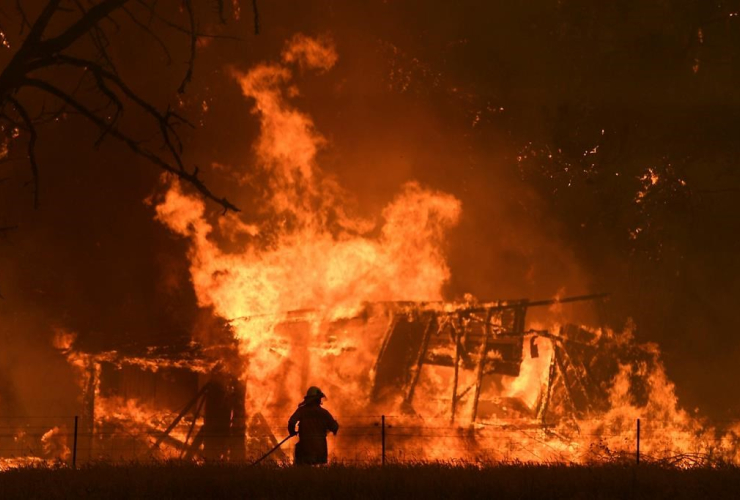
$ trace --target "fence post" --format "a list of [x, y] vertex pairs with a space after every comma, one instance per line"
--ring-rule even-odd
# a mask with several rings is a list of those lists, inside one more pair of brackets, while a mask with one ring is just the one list
[[386, 455], [385, 432], [385, 415], [381, 415], [381, 439], [382, 443], [381, 464], [385, 466], [386, 459]]
[[636, 433], [636, 464], [639, 465], [640, 461], [640, 420], [638, 417], [636, 424], [637, 424]]
[[73, 444], [72, 465], [73, 469], [76, 469], [77, 444], [78, 440], [78, 416], [75, 416], [74, 423], [74, 435]]

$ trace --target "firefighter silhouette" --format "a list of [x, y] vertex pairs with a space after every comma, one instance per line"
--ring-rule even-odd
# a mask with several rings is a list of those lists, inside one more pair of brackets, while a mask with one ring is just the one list
[[[328, 459], [327, 443], [326, 439], [327, 433], [332, 432], [335, 436], [339, 426], [337, 422], [329, 412], [321, 406], [322, 399], [326, 397], [318, 387], [310, 387], [303, 400], [288, 421], [288, 430], [291, 436], [298, 434], [299, 440], [295, 448], [294, 465], [309, 465], [326, 464]], [[298, 424], [298, 429], [296, 432], [296, 424]]]

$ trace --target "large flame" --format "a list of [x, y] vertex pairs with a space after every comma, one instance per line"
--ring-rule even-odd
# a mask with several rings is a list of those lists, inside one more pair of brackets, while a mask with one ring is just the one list
[[[188, 194], [176, 180], [169, 179], [166, 192], [156, 207], [156, 219], [189, 241], [190, 276], [199, 303], [230, 323], [243, 363], [226, 364], [247, 385], [246, 414], [258, 416], [274, 435], [282, 432], [286, 419], [308, 385], [320, 385], [330, 397], [328, 405], [341, 417], [343, 427], [333, 449], [340, 459], [374, 459], [380, 446], [376, 414], [390, 412], [387, 451], [394, 458], [589, 462], [593, 460], [633, 460], [636, 449], [636, 421], [642, 419], [642, 452], [653, 459], [671, 460], [681, 465], [717, 461], [738, 463], [738, 426], [719, 429], [681, 409], [655, 345], [637, 345], [629, 326], [622, 332], [581, 327], [581, 345], [591, 352], [583, 370], [599, 370], [602, 378], [595, 380], [600, 397], [588, 411], [577, 411], [565, 381], [568, 368], [560, 366], [561, 379], [553, 378], [558, 355], [571, 340], [551, 334], [562, 330], [559, 324], [528, 324], [519, 376], [497, 375], [482, 388], [481, 399], [495, 404], [484, 418], [470, 419], [471, 394], [460, 396], [458, 419], [451, 423], [449, 388], [454, 374], [450, 366], [428, 365], [419, 373], [413, 412], [396, 400], [379, 402], [371, 397], [371, 378], [385, 332], [401, 314], [418, 321], [423, 307], [441, 316], [476, 304], [471, 297], [463, 304], [428, 304], [442, 299], [442, 288], [451, 276], [444, 255], [445, 232], [459, 221], [462, 206], [454, 196], [408, 181], [373, 221], [351, 215], [351, 196], [317, 164], [317, 154], [329, 144], [308, 115], [291, 104], [299, 91], [294, 80], [296, 74], [329, 72], [338, 59], [331, 39], [296, 35], [286, 44], [279, 61], [259, 64], [245, 73], [233, 73], [261, 126], [254, 146], [255, 168], [238, 176], [246, 183], [260, 178], [260, 211], [239, 216], [210, 214], [201, 198]], [[82, 386], [95, 393], [95, 428], [113, 428], [149, 448], [174, 414], [131, 399], [98, 395], [97, 377], [100, 362], [138, 366], [143, 370], [186, 367], [195, 372], [211, 373], [218, 363], [124, 357], [112, 352], [93, 356], [73, 351], [74, 335], [60, 329], [55, 343], [79, 373]], [[60, 428], [54, 427], [43, 435], [44, 450], [67, 457], [69, 443], [60, 440]], [[185, 443], [199, 419], [192, 416], [172, 427], [170, 434]], [[472, 370], [454, 372], [455, 384], [470, 385]], [[553, 392], [549, 412], [541, 410], [543, 398]], [[384, 302], [423, 302], [427, 305], [391, 306]], [[160, 456], [183, 456], [174, 447]], [[437, 355], [449, 355], [455, 349], [440, 347]], [[480, 351], [494, 358], [501, 353]]]
[[[322, 322], [355, 315], [364, 303], [401, 300], [441, 300], [441, 290], [450, 275], [442, 250], [445, 230], [457, 222], [461, 209], [459, 201], [449, 194], [427, 189], [414, 182], [407, 183], [384, 210], [378, 223], [347, 215], [343, 201], [347, 196], [335, 180], [320, 170], [315, 157], [326, 141], [315, 128], [311, 118], [291, 105], [289, 98], [299, 92], [292, 82], [294, 67], [327, 71], [338, 58], [331, 41], [298, 35], [287, 44], [280, 63], [262, 63], [243, 74], [235, 74], [246, 98], [254, 101], [254, 112], [259, 118], [262, 129], [254, 147], [259, 167], [269, 180], [264, 193], [264, 212], [255, 218], [266, 222], [236, 221], [239, 228], [248, 228], [251, 236], [259, 235], [237, 251], [226, 252], [218, 245], [202, 199], [185, 194], [176, 182], [172, 183], [163, 202], [156, 207], [157, 218], [178, 234], [189, 237], [192, 280], [200, 305], [213, 307], [216, 314], [234, 322], [235, 332], [249, 365], [249, 400], [257, 409], [273, 404], [288, 412], [287, 401], [281, 401], [289, 392], [298, 397], [308, 381], [331, 383], [331, 376], [350, 376], [336, 365], [326, 365], [327, 351], [318, 351]], [[303, 341], [302, 352], [295, 352], [296, 345], [279, 346], [275, 331], [289, 311], [311, 309], [310, 338]], [[355, 349], [361, 359], [372, 351], [363, 338], [344, 337], [344, 332], [336, 332], [344, 349]], [[284, 369], [290, 356], [300, 356], [309, 368], [297, 380]], [[358, 401], [356, 380], [338, 397]], [[359, 364], [351, 362], [355, 376], [367, 375], [368, 359]], [[286, 375], [292, 386], [278, 392], [276, 376], [284, 383]]]
[[[444, 232], [459, 220], [461, 203], [450, 195], [409, 182], [383, 211], [378, 224], [348, 215], [345, 202], [348, 197], [336, 181], [317, 166], [317, 154], [327, 143], [309, 116], [295, 108], [289, 100], [299, 92], [293, 81], [296, 65], [303, 71], [328, 72], [338, 59], [331, 41], [298, 35], [287, 43], [280, 62], [260, 64], [245, 73], [234, 73], [246, 98], [254, 102], [253, 111], [260, 121], [261, 131], [254, 148], [260, 171], [268, 179], [263, 195], [263, 213], [222, 220], [217, 230], [209, 220], [203, 200], [184, 193], [178, 182], [171, 182], [163, 201], [156, 208], [157, 218], [175, 232], [190, 239], [191, 277], [200, 305], [212, 306], [217, 315], [231, 321], [247, 366], [249, 411], [280, 415], [289, 414], [296, 399], [309, 384], [328, 385], [332, 407], [349, 414], [369, 409], [369, 376], [387, 321], [351, 322], [364, 304], [368, 302], [441, 300], [441, 290], [450, 275], [443, 253]], [[450, 435], [448, 417], [444, 415], [450, 399], [438, 390], [449, 385], [450, 369], [429, 367], [419, 379], [418, 407], [423, 407], [427, 417], [413, 439], [406, 439], [406, 453], [423, 458], [446, 458], [454, 448], [459, 457], [487, 449], [489, 456], [527, 460], [589, 460], [596, 454], [633, 448], [636, 418], [648, 418], [646, 430], [661, 427], [670, 431], [658, 435], [643, 449], [648, 452], [687, 450], [706, 452], [711, 433], [678, 407], [673, 389], [658, 361], [649, 366], [637, 363], [621, 365], [609, 388], [609, 410], [597, 417], [569, 423], [559, 429], [542, 429], [533, 417], [527, 428], [506, 426], [507, 438], [500, 436], [501, 426], [484, 423], [476, 424], [472, 449], [469, 436]], [[517, 399], [530, 408], [541, 395], [554, 354], [549, 342], [542, 342], [541, 357], [525, 356], [519, 377], [504, 377], [488, 397]], [[218, 230], [228, 239], [240, 231], [248, 241], [237, 252], [219, 247]], [[648, 405], [634, 403], [630, 382], [638, 377], [645, 382]], [[423, 429], [436, 429], [437, 437], [433, 442], [423, 435]], [[723, 448], [734, 459], [734, 447]], [[300, 316], [290, 316], [289, 311], [303, 310]], [[621, 337], [633, 342], [628, 331]]]

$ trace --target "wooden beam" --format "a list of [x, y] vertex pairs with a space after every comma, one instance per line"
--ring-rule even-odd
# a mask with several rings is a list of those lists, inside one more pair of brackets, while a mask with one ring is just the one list
[[191, 401], [190, 400], [183, 409], [157, 440], [151, 449], [157, 449], [162, 442], [168, 437], [170, 433], [187, 413], [207, 391], [210, 387], [210, 381], [201, 388]]
[[479, 357], [477, 367], [476, 379], [474, 397], [471, 422], [476, 422], [477, 417], [479, 402], [486, 360], [488, 351], [489, 339], [491, 332], [490, 322], [493, 314], [493, 310], [489, 309], [486, 316], [484, 331], [484, 338], [479, 351]]
[[406, 407], [410, 407], [414, 396], [415, 388], [418, 382], [432, 333], [433, 326], [436, 322], [436, 314], [432, 313], [425, 329], [421, 346], [418, 353], [409, 384], [407, 387], [406, 395], [402, 404]]

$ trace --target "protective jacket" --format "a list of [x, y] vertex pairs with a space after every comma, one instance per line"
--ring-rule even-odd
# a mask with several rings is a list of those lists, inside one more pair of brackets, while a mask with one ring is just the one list
[[296, 424], [298, 424], [298, 432], [299, 440], [295, 448], [295, 465], [307, 464], [327, 464], [328, 456], [326, 436], [328, 432], [337, 433], [339, 425], [330, 413], [320, 405], [320, 398], [313, 401], [309, 400], [301, 404], [290, 418], [288, 424], [288, 430], [291, 435], [296, 434]]

